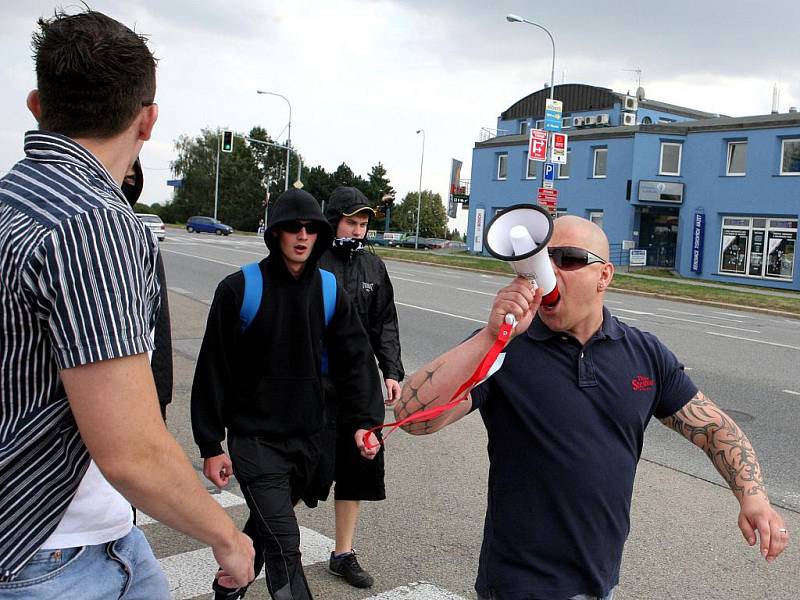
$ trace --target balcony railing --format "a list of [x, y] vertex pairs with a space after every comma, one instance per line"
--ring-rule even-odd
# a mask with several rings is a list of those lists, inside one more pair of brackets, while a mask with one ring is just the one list
[[494, 138], [511, 134], [508, 130], [487, 128], [488, 127], [482, 127], [479, 133], [479, 142], [484, 142]]

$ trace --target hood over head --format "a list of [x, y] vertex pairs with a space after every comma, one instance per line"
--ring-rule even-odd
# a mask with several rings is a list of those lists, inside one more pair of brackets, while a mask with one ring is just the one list
[[319, 222], [324, 225], [319, 233], [308, 262], [312, 264], [316, 264], [321, 255], [332, 245], [333, 233], [323, 215], [319, 202], [309, 193], [300, 189], [292, 189], [287, 190], [279, 196], [269, 213], [267, 226], [264, 236], [265, 243], [271, 254], [280, 255], [280, 245], [278, 239], [272, 234], [282, 222], [298, 220]]
[[342, 216], [352, 216], [357, 213], [362, 212], [367, 216], [371, 218], [376, 214], [375, 210], [369, 205], [369, 200], [361, 191], [354, 187], [342, 186], [338, 186], [331, 195], [325, 212], [325, 216], [335, 233], [338, 223]]

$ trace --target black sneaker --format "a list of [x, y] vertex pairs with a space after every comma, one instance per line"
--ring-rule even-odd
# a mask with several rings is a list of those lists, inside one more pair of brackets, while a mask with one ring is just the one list
[[357, 588], [368, 588], [373, 585], [374, 580], [359, 564], [354, 551], [339, 557], [335, 557], [334, 552], [331, 553], [328, 569], [332, 574], [345, 578], [348, 583]]

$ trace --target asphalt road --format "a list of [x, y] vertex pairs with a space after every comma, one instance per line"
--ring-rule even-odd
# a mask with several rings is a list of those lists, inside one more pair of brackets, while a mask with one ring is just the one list
[[[619, 598], [798, 598], [798, 552], [792, 547], [777, 564], [767, 566], [742, 541], [736, 526], [736, 504], [703, 453], [656, 421], [649, 427], [635, 491], [631, 536], [625, 552]], [[421, 439], [398, 432], [389, 439], [387, 457], [387, 502], [364, 505], [356, 544], [378, 583], [370, 593], [398, 594], [379, 598], [470, 598], [481, 537], [486, 479], [485, 435], [478, 417], [471, 417], [436, 435]], [[733, 416], [749, 435], [761, 459], [772, 501], [782, 508], [792, 530], [800, 532], [800, 459], [795, 449], [798, 433], [800, 321], [732, 309], [722, 309], [608, 292], [606, 305], [621, 320], [654, 333], [676, 353], [700, 388]], [[175, 343], [176, 391], [167, 422], [198, 468], [200, 463], [188, 425], [188, 398], [194, 364], [208, 308], [218, 281], [245, 263], [259, 260], [266, 253], [259, 237], [235, 236], [223, 238], [170, 229], [162, 247], [169, 285]], [[495, 293], [508, 278], [387, 260], [398, 307], [404, 363], [409, 373], [463, 339], [483, 322]], [[145, 529], [160, 557], [185, 573], [181, 557], [200, 547], [156, 524]], [[319, 598], [365, 598], [370, 594], [350, 588], [326, 574], [319, 560], [306, 568], [312, 587]], [[300, 523], [315, 535], [333, 537], [332, 507], [328, 503], [315, 510], [298, 509]], [[240, 520], [246, 511], [234, 498], [229, 512]], [[419, 580], [431, 583], [407, 588]]]

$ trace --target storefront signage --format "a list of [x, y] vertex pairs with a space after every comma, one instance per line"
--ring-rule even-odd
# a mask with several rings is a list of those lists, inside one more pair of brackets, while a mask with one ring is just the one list
[[477, 253], [481, 253], [483, 249], [484, 216], [486, 210], [482, 209], [476, 209], [475, 214], [475, 219], [473, 241], [473, 251]]
[[705, 222], [705, 214], [701, 212], [696, 212], [694, 216], [694, 226], [692, 248], [691, 272], [702, 273], [703, 249]]
[[562, 128], [562, 111], [563, 105], [562, 101], [551, 99], [546, 100], [544, 127], [546, 131], [560, 132]]
[[567, 134], [558, 133], [554, 133], [552, 138], [551, 161], [558, 164], [567, 164], [567, 148], [568, 138]]
[[543, 130], [535, 129], [530, 130], [529, 147], [529, 158], [532, 160], [542, 162], [546, 161], [547, 147], [547, 132]]
[[647, 262], [647, 250], [643, 249], [631, 249], [630, 251], [629, 266], [646, 266]]
[[683, 203], [684, 184], [682, 183], [647, 180], [639, 180], [638, 200], [644, 202], [662, 202], [675, 204], [679, 204]]

